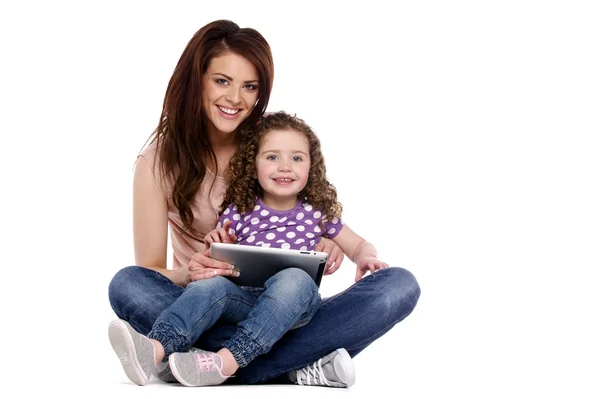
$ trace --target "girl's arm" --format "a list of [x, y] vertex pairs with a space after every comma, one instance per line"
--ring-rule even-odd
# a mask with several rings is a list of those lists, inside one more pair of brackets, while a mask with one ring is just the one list
[[359, 281], [367, 271], [373, 273], [377, 270], [389, 267], [386, 263], [378, 260], [376, 248], [370, 243], [350, 229], [346, 224], [344, 226], [337, 236], [333, 238], [333, 241], [340, 246], [345, 255], [349, 257], [357, 266], [355, 281]]
[[205, 249], [208, 250], [210, 249], [210, 245], [214, 242], [221, 243], [227, 243], [234, 244], [238, 238], [234, 233], [230, 233], [234, 229], [230, 229], [233, 223], [233, 220], [227, 220], [222, 227], [214, 229], [205, 235], [204, 239], [205, 243]]
[[341, 265], [344, 259], [344, 254], [340, 246], [330, 239], [322, 237], [316, 246], [315, 251], [321, 252], [325, 252], [329, 254], [324, 275], [328, 275], [334, 273]]

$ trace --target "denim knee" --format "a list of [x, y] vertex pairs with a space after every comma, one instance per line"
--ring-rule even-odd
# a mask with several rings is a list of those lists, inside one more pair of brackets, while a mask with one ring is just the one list
[[317, 285], [312, 278], [303, 270], [296, 268], [288, 268], [278, 273], [269, 279], [265, 285], [271, 295], [276, 295], [282, 306], [286, 309], [298, 313], [298, 320], [294, 323], [290, 329], [295, 329], [308, 324], [320, 306], [320, 298]]
[[113, 310], [119, 318], [128, 321], [139, 333], [146, 334], [150, 331], [154, 322], [163, 310], [170, 306], [181, 294], [183, 288], [175, 284], [159, 272], [139, 266], [129, 266], [118, 271], [109, 284], [108, 291], [109, 301]]
[[136, 290], [134, 289], [135, 285], [131, 283], [139, 280], [138, 279], [147, 269], [137, 266], [129, 266], [121, 269], [114, 275], [109, 284], [108, 291], [109, 301], [113, 310], [121, 319], [123, 317], [120, 311], [124, 304], [128, 303], [130, 298], [136, 297]]
[[390, 267], [385, 269], [379, 270], [372, 275], [373, 281], [376, 281], [379, 286], [377, 291], [377, 295], [373, 295], [373, 300], [377, 302], [377, 306], [382, 310], [382, 313], [388, 315], [392, 320], [399, 321], [412, 312], [416, 305], [419, 299], [421, 291], [420, 287], [416, 279], [412, 273], [404, 268], [396, 267]]
[[312, 305], [318, 301], [318, 288], [312, 278], [304, 271], [298, 268], [289, 268], [283, 270], [270, 278], [265, 284], [265, 288], [271, 293], [277, 295], [278, 299], [284, 303], [294, 304], [301, 303], [305, 303], [307, 307]]

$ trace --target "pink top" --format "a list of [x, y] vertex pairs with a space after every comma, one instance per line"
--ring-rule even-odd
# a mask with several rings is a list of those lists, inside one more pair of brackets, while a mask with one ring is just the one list
[[[165, 195], [168, 205], [168, 220], [170, 229], [173, 254], [173, 269], [188, 265], [192, 255], [197, 252], [204, 252], [204, 236], [216, 227], [219, 217], [218, 210], [228, 185], [227, 179], [215, 176], [212, 171], [208, 170], [192, 207], [194, 218], [193, 226], [199, 234], [200, 241], [186, 235], [183, 231], [183, 223], [177, 209], [172, 200], [172, 183], [160, 178], [160, 169], [158, 162], [154, 164], [156, 153], [156, 143], [151, 143], [137, 158], [142, 158], [152, 167], [155, 180]], [[214, 185], [209, 196], [207, 195], [214, 180]]]

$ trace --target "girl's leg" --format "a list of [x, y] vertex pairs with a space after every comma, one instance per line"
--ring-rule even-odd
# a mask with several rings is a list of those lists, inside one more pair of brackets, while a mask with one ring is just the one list
[[[256, 296], [249, 293], [225, 278], [219, 277], [190, 283], [185, 289], [175, 284], [158, 272], [138, 266], [128, 266], [117, 272], [109, 285], [109, 300], [114, 311], [119, 318], [126, 321], [139, 333], [147, 336], [154, 329], [151, 338], [162, 335], [161, 331], [174, 328], [178, 344], [169, 345], [177, 347], [167, 349], [167, 355], [175, 351], [187, 350], [198, 338], [203, 331], [214, 324], [215, 318], [220, 315], [224, 323], [237, 323], [246, 317], [256, 302]], [[205, 310], [203, 304], [210, 304]]]
[[238, 324], [237, 330], [233, 335], [216, 354], [210, 353], [203, 355], [191, 353], [176, 353], [169, 358], [171, 369], [179, 381], [184, 385], [191, 386], [213, 385], [224, 382], [226, 378], [236, 372], [239, 367], [244, 367], [258, 356], [268, 352], [276, 341], [293, 326], [307, 324], [318, 309], [320, 300], [317, 286], [307, 273], [299, 269], [290, 268], [278, 273], [266, 282], [264, 291], [259, 297], [255, 305], [244, 320]]
[[[133, 382], [139, 385], [145, 385], [151, 376], [157, 374], [156, 363], [166, 355], [176, 351], [189, 349], [203, 331], [212, 325], [221, 317], [228, 321], [237, 322], [244, 319], [256, 301], [256, 297], [223, 277], [218, 277], [191, 283], [184, 289], [174, 284], [158, 272], [139, 267], [129, 267], [123, 269], [116, 274], [109, 287], [109, 297], [111, 305], [121, 320], [113, 321], [109, 326], [109, 337], [114, 350], [120, 359], [126, 373]], [[160, 379], [167, 381], [173, 381], [167, 368], [157, 372]], [[152, 324], [152, 329], [144, 336]]]
[[[245, 367], [238, 370], [235, 381], [241, 383], [261, 383], [280, 376], [286, 378], [287, 372], [300, 369], [323, 357], [339, 348], [345, 348], [349, 353], [353, 357], [411, 313], [416, 305], [420, 295], [420, 287], [412, 274], [403, 268], [391, 267], [367, 276], [340, 294], [325, 300], [310, 323], [303, 327], [287, 332], [272, 348], [269, 352], [257, 358]], [[218, 324], [203, 335], [198, 344], [207, 349], [216, 344], [223, 345], [223, 337], [231, 334], [236, 330], [230, 325]]]
[[189, 283], [178, 298], [160, 314], [147, 336], [161, 343], [164, 348], [166, 357], [175, 352], [183, 352], [189, 350], [202, 334], [219, 320], [235, 323], [245, 319], [254, 307], [257, 301], [256, 296], [243, 289], [231, 281], [221, 276]]
[[288, 331], [293, 327], [307, 324], [318, 310], [320, 303], [318, 288], [312, 278], [303, 270], [295, 268], [288, 268], [269, 278], [265, 284], [265, 290], [259, 298], [254, 307], [243, 321], [239, 323], [237, 331], [224, 346], [233, 354], [240, 367], [245, 367], [258, 356], [268, 352], [277, 341]]

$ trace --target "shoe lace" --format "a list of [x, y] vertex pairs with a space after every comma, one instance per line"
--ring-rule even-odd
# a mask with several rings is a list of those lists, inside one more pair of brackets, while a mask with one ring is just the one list
[[214, 354], [208, 354], [204, 352], [200, 353], [195, 353], [196, 359], [197, 362], [200, 369], [201, 370], [211, 371], [212, 370], [218, 370], [218, 366], [215, 360]]
[[331, 384], [326, 378], [324, 373], [322, 369], [322, 359], [319, 360], [310, 365], [307, 366], [302, 369], [297, 371], [297, 381], [299, 385], [321, 385], [330, 386]]

